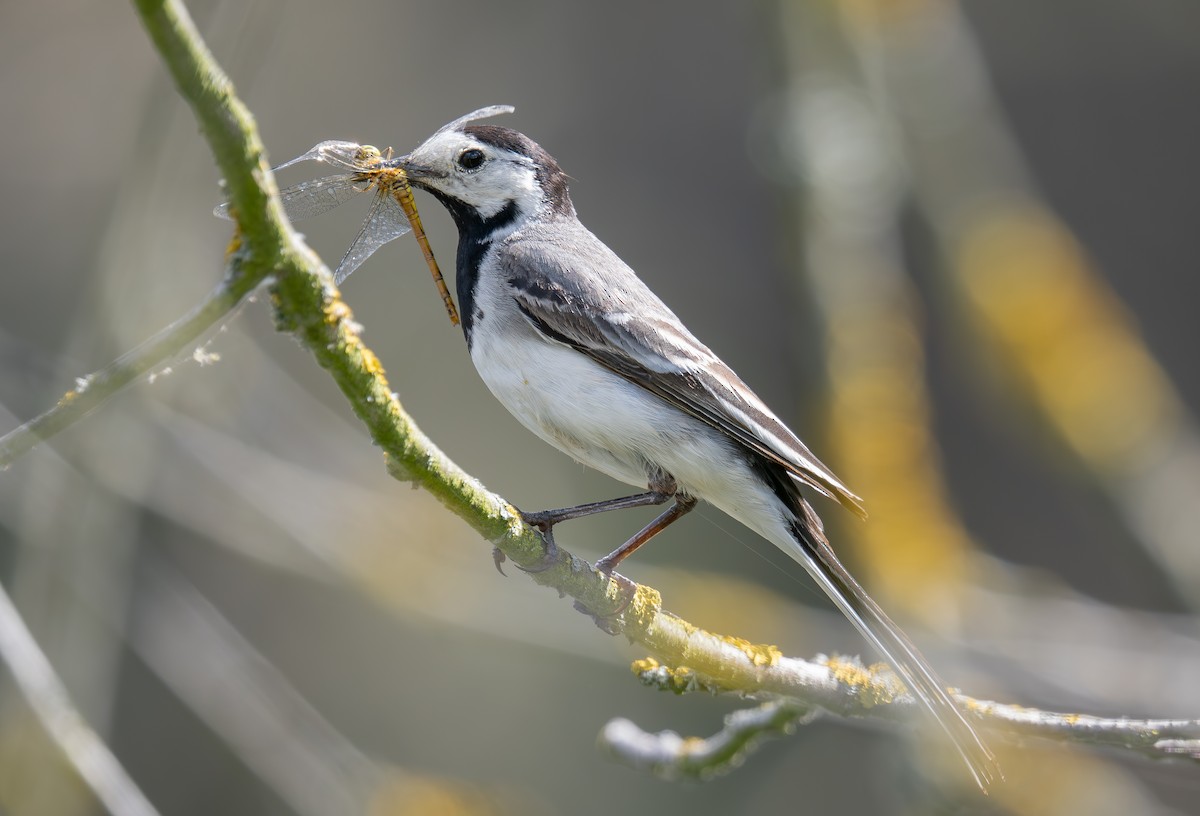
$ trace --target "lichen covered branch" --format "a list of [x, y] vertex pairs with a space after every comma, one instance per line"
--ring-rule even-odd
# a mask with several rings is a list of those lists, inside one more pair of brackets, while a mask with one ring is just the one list
[[[651, 658], [634, 662], [633, 671], [646, 685], [678, 694], [699, 691], [771, 698], [755, 708], [738, 711], [726, 717], [724, 728], [709, 738], [683, 737], [671, 731], [650, 734], [626, 719], [616, 719], [607, 724], [600, 736], [600, 745], [624, 764], [668, 778], [687, 777], [706, 778], [734, 767], [765, 738], [785, 735], [798, 726], [812, 721], [821, 710], [846, 716], [900, 719], [917, 715], [916, 703], [886, 666], [863, 667], [856, 659], [820, 657], [811, 662], [780, 656], [753, 671], [753, 677], [741, 673], [738, 685], [729, 685], [730, 674], [719, 680], [688, 666], [670, 668]], [[1186, 757], [1200, 762], [1200, 720], [1178, 720], [1111, 718], [1053, 712], [975, 699], [959, 694], [957, 699], [986, 732], [1014, 743], [1028, 736], [1076, 745], [1118, 749], [1155, 758]], [[743, 664], [752, 665], [753, 657], [747, 652]]]

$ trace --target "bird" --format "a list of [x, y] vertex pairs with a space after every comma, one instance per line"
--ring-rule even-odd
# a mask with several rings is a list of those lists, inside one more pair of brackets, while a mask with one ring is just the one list
[[552, 156], [522, 132], [477, 121], [514, 110], [510, 106], [490, 106], [447, 123], [399, 162], [413, 187], [431, 195], [447, 209], [457, 228], [456, 287], [468, 352], [478, 373], [495, 398], [532, 433], [580, 462], [644, 492], [621, 498], [523, 515], [525, 521], [549, 534], [556, 523], [598, 512], [648, 505], [669, 505], [656, 519], [595, 565], [610, 577], [625, 557], [704, 500], [768, 540], [801, 565], [868, 642], [890, 664], [951, 740], [982, 790], [1002, 776], [997, 761], [923, 655], [839, 560], [803, 491], [811, 489], [865, 519], [864, 504], [712, 350], [702, 343], [620, 257], [582, 224], [572, 203], [566, 175]]

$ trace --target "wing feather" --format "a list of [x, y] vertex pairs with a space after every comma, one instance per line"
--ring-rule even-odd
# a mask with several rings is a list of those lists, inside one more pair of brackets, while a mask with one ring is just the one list
[[570, 255], [582, 265], [567, 276], [558, 269], [555, 259], [569, 256], [527, 240], [505, 249], [504, 259], [510, 290], [520, 310], [535, 328], [549, 338], [569, 346], [727, 436], [750, 451], [779, 466], [810, 487], [834, 499], [861, 518], [866, 516], [862, 501], [788, 429], [729, 367], [691, 334], [665, 305], [606, 247], [585, 231], [594, 244], [589, 252], [580, 252], [578, 241]]

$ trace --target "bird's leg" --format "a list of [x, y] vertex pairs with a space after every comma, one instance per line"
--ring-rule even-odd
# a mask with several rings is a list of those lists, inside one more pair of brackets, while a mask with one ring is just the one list
[[558, 523], [612, 510], [629, 509], [643, 506], [663, 504], [677, 494], [677, 486], [673, 478], [664, 474], [657, 474], [650, 479], [647, 492], [624, 497], [563, 508], [530, 513], [520, 512], [525, 523], [538, 529], [542, 533], [546, 546], [541, 565], [524, 569], [528, 572], [542, 572], [557, 562], [558, 552], [551, 528]]
[[617, 565], [629, 555], [671, 524], [694, 508], [697, 500], [685, 493], [676, 493], [674, 504], [614, 551], [598, 560], [595, 565], [596, 569], [602, 573], [611, 576]]
[[652, 489], [646, 492], [624, 497], [551, 510], [528, 513], [522, 512], [522, 518], [526, 523], [539, 529], [545, 533], [549, 533], [551, 528], [558, 523], [612, 510], [616, 510], [663, 504], [676, 493], [673, 481], [668, 490]]

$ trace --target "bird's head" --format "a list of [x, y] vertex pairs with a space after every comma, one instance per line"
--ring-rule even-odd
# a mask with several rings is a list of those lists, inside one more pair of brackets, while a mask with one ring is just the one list
[[470, 114], [445, 126], [400, 161], [412, 184], [433, 194], [449, 209], [461, 228], [465, 222], [489, 222], [499, 217], [514, 223], [533, 217], [546, 217], [557, 213], [574, 214], [567, 188], [567, 178], [554, 158], [529, 138], [511, 129], [489, 125], [468, 124], [476, 119], [512, 110], [497, 106]]

